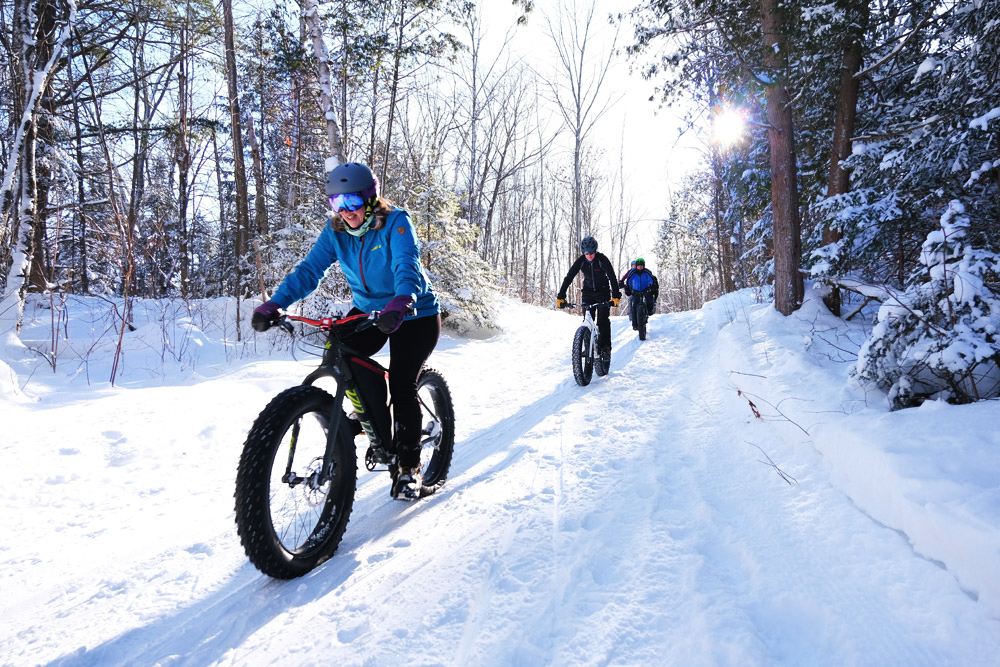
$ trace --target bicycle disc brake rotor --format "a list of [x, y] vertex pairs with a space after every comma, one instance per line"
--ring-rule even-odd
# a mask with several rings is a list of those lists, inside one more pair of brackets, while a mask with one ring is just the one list
[[322, 469], [323, 457], [315, 457], [307, 467], [306, 481], [302, 486], [304, 499], [312, 507], [316, 507], [320, 506], [324, 503], [330, 488], [330, 482], [320, 485], [318, 482]]

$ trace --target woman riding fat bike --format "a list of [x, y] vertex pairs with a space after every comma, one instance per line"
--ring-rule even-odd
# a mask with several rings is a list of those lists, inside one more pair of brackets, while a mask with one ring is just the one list
[[[381, 316], [375, 313], [317, 320], [286, 314], [278, 318], [283, 328], [293, 333], [292, 320], [314, 328], [305, 334], [324, 335], [321, 364], [300, 385], [287, 389], [271, 400], [256, 419], [244, 444], [236, 477], [235, 516], [239, 537], [250, 561], [264, 574], [283, 579], [301, 576], [332, 556], [342, 540], [353, 508], [357, 478], [356, 434], [362, 429], [369, 440], [364, 460], [367, 470], [388, 470], [395, 479], [397, 455], [387, 398], [387, 370], [346, 343], [370, 328], [376, 328]], [[425, 366], [418, 377], [416, 393], [426, 422], [420, 433], [420, 472], [413, 484], [401, 488], [406, 497], [417, 498], [435, 492], [446, 480], [454, 447], [454, 413], [450, 391], [441, 374]], [[334, 396], [316, 384], [326, 377], [337, 382]], [[342, 409], [346, 398], [352, 403], [357, 420], [348, 420]]]
[[379, 195], [379, 183], [368, 166], [358, 163], [344, 163], [330, 171], [326, 178], [326, 194], [333, 213], [310, 252], [283, 281], [271, 298], [255, 309], [251, 325], [258, 331], [265, 331], [275, 322], [279, 311], [304, 298], [317, 287], [328, 269], [337, 261], [353, 294], [351, 314], [379, 312], [377, 326], [357, 331], [346, 342], [363, 356], [372, 356], [388, 342], [390, 346], [389, 389], [394, 407], [394, 447], [398, 455], [390, 492], [393, 497], [408, 496], [419, 472], [421, 413], [416, 390], [420, 371], [436, 345], [441, 331], [438, 299], [421, 264], [417, 238], [409, 214]]

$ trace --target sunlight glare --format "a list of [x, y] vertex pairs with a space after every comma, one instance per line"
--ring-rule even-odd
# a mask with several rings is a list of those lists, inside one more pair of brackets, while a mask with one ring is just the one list
[[745, 122], [740, 111], [735, 109], [728, 109], [719, 113], [715, 118], [713, 132], [715, 141], [724, 146], [730, 146], [739, 141], [742, 136]]

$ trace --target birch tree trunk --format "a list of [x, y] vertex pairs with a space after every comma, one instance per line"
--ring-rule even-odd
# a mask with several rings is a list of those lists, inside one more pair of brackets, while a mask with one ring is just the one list
[[[77, 8], [74, 0], [66, 0], [62, 29], [56, 30], [57, 22], [51, 12], [54, 5], [32, 3], [27, 0], [15, 0], [14, 23], [19, 42], [23, 78], [23, 90], [19, 91], [21, 118], [10, 146], [0, 187], [0, 278], [6, 270], [0, 301], [0, 315], [11, 312], [15, 332], [20, 330], [33, 252], [40, 252], [39, 247], [32, 248], [32, 224], [40, 214], [34, 197], [34, 138], [39, 105], [49, 87], [58, 61], [75, 25]], [[41, 24], [49, 20], [49, 28], [43, 30]]]
[[772, 78], [766, 89], [767, 116], [769, 125], [767, 132], [770, 156], [772, 204], [774, 230], [775, 308], [784, 315], [789, 315], [801, 306], [804, 295], [804, 281], [800, 272], [801, 244], [793, 120], [788, 90], [784, 82], [784, 74], [787, 70], [786, 40], [784, 34], [784, 17], [778, 0], [760, 0], [763, 40], [763, 57]]
[[330, 153], [325, 168], [327, 172], [346, 161], [341, 134], [336, 118], [336, 112], [333, 105], [333, 97], [330, 61], [330, 57], [323, 37], [317, 0], [302, 0], [301, 8], [309, 37], [312, 43], [317, 65], [317, 71], [320, 94], [321, 109], [326, 120], [326, 131]]

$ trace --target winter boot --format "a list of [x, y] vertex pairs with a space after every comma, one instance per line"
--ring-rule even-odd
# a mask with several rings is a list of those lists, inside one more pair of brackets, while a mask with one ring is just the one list
[[408, 427], [396, 421], [395, 426], [394, 442], [397, 459], [397, 464], [390, 469], [392, 480], [390, 494], [393, 498], [406, 499], [415, 499], [421, 497], [420, 491], [421, 487], [420, 464], [421, 436], [417, 428]]
[[420, 466], [412, 467], [393, 466], [390, 470], [392, 481], [390, 492], [392, 499], [415, 500], [430, 494], [437, 489], [426, 489], [422, 484], [422, 478], [420, 474]]

